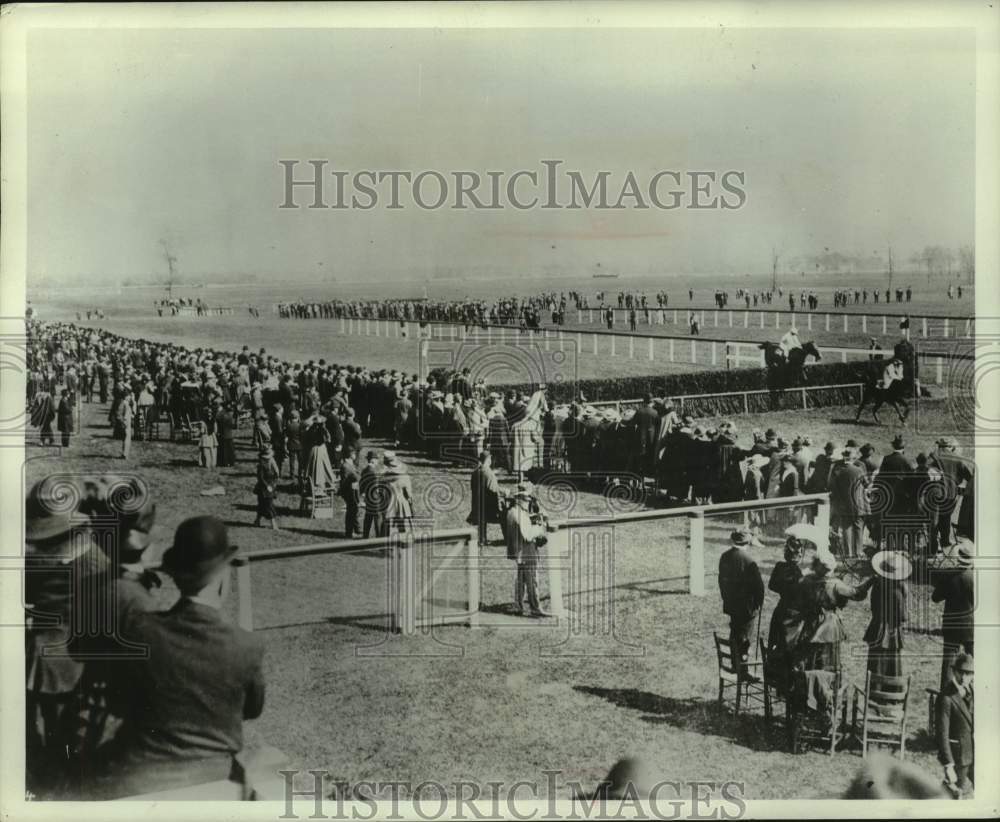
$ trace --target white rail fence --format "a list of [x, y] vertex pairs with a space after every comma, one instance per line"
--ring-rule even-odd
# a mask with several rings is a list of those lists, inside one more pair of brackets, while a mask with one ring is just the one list
[[[385, 561], [386, 597], [386, 630], [405, 635], [430, 632], [436, 625], [465, 624], [474, 628], [491, 626], [494, 614], [481, 611], [480, 584], [483, 573], [514, 572], [513, 563], [500, 556], [481, 556], [473, 529], [436, 531], [432, 529], [379, 539], [341, 541], [244, 553], [235, 558], [239, 625], [251, 631], [254, 627], [251, 567], [255, 564], [316, 556], [362, 554], [367, 561]], [[627, 527], [636, 524], [681, 519], [687, 522], [687, 538], [667, 546], [667, 550], [687, 551], [688, 593], [699, 598], [706, 594], [706, 518], [743, 514], [744, 523], [752, 512], [792, 508], [813, 509], [812, 520], [824, 535], [829, 533], [830, 517], [829, 497], [827, 493], [633, 512], [550, 521], [548, 545], [543, 549], [544, 586], [549, 590], [549, 613], [558, 618], [575, 617], [566, 606], [566, 598], [579, 592], [573, 587], [595, 582], [609, 589], [616, 585], [613, 573], [602, 573], [595, 563], [606, 571], [614, 552], [629, 552]], [[441, 610], [437, 591], [445, 576], [460, 577], [465, 600], [462, 608]], [[593, 551], [594, 544], [610, 545], [611, 554]], [[379, 591], [371, 591], [373, 598], [381, 597]]]

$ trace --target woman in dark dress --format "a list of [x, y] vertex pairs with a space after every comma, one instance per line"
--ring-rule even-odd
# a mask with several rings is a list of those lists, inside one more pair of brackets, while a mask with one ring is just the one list
[[804, 578], [800, 565], [804, 552], [803, 542], [794, 537], [787, 537], [783, 560], [775, 564], [768, 583], [768, 589], [778, 594], [780, 599], [772, 614], [769, 630], [767, 647], [770, 656], [784, 657], [790, 648], [794, 647], [801, 632], [802, 622], [796, 602], [796, 585]]
[[903, 675], [901, 656], [902, 644], [902, 627], [906, 620], [906, 602], [908, 594], [907, 578], [912, 574], [912, 566], [906, 556], [896, 551], [882, 551], [872, 557], [872, 567], [875, 573], [870, 599], [872, 616], [863, 638], [869, 647], [867, 667], [873, 674], [885, 676], [898, 677]]

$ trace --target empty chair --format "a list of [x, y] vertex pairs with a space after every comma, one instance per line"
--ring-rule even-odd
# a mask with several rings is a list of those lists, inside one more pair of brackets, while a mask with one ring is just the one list
[[[717, 655], [719, 683], [718, 699], [720, 707], [724, 704], [726, 690], [735, 688], [735, 712], [739, 714], [742, 704], [749, 708], [751, 700], [764, 704], [765, 688], [759, 674], [762, 668], [762, 661], [746, 662], [741, 665], [738, 660], [734, 662], [732, 651], [728, 638], [721, 638], [717, 632], [713, 632]], [[752, 671], [757, 673], [748, 673], [744, 671]]]
[[855, 702], [852, 717], [852, 727], [857, 738], [860, 712], [861, 729], [859, 738], [862, 746], [862, 756], [866, 757], [869, 743], [898, 748], [900, 759], [904, 759], [910, 677], [895, 677], [883, 676], [867, 671], [864, 691], [855, 685]]

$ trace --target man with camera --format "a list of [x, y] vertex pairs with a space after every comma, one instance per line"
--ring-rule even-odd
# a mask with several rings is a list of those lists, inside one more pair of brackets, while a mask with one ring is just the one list
[[523, 602], [526, 594], [531, 617], [549, 616], [540, 606], [538, 592], [538, 575], [539, 549], [547, 543], [545, 519], [541, 513], [532, 513], [533, 487], [529, 482], [518, 483], [517, 489], [513, 497], [514, 503], [506, 513], [504, 534], [506, 539], [508, 558], [517, 562], [514, 604], [514, 610], [518, 615], [523, 614]]

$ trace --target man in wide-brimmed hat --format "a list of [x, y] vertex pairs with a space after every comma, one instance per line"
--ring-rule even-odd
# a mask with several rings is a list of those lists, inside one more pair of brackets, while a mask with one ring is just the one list
[[731, 547], [720, 556], [718, 581], [724, 612], [730, 619], [730, 646], [734, 664], [740, 664], [743, 675], [751, 679], [746, 666], [746, 659], [751, 643], [754, 627], [757, 622], [764, 599], [764, 585], [757, 563], [748, 551], [754, 543], [753, 535], [749, 530], [741, 529], [732, 532], [730, 539]]
[[69, 770], [76, 747], [77, 709], [84, 667], [83, 662], [66, 651], [74, 652], [74, 641], [83, 637], [82, 619], [105, 615], [112, 605], [105, 599], [115, 572], [104, 554], [95, 546], [90, 533], [89, 518], [77, 510], [85, 494], [80, 482], [68, 475], [53, 475], [34, 484], [25, 501], [25, 557], [24, 596], [30, 608], [26, 614], [26, 657], [25, 661], [27, 786], [37, 793], [56, 786]]
[[531, 616], [536, 617], [548, 616], [540, 607], [538, 591], [538, 568], [540, 544], [544, 544], [545, 527], [534, 521], [530, 511], [534, 497], [534, 486], [529, 482], [520, 482], [513, 495], [514, 503], [507, 512], [504, 532], [507, 545], [507, 555], [517, 563], [514, 603], [514, 611], [518, 614], [523, 613], [523, 602], [526, 594]]
[[936, 736], [939, 762], [944, 766], [945, 782], [955, 795], [968, 792], [974, 787], [974, 693], [973, 688], [974, 660], [971, 654], [959, 653], [953, 660], [948, 681], [942, 688], [936, 704]]
[[951, 568], [939, 568], [933, 575], [934, 588], [931, 601], [944, 603], [942, 618], [942, 631], [944, 643], [941, 671], [941, 689], [946, 685], [954, 658], [961, 650], [970, 655], [974, 654], [974, 611], [975, 607], [973, 563], [975, 552], [975, 544], [962, 539], [953, 550], [954, 564]]
[[90, 790], [95, 798], [114, 798], [227, 779], [233, 766], [232, 759], [243, 748], [243, 720], [259, 717], [264, 703], [263, 640], [223, 619], [220, 612], [228, 593], [232, 561], [238, 548], [229, 544], [225, 524], [212, 516], [197, 516], [180, 523], [171, 546], [163, 555], [163, 569], [173, 577], [182, 598], [169, 611], [137, 615], [124, 632], [129, 640], [149, 648], [146, 657], [125, 663], [118, 689], [125, 698], [123, 725], [111, 745], [110, 754]]

